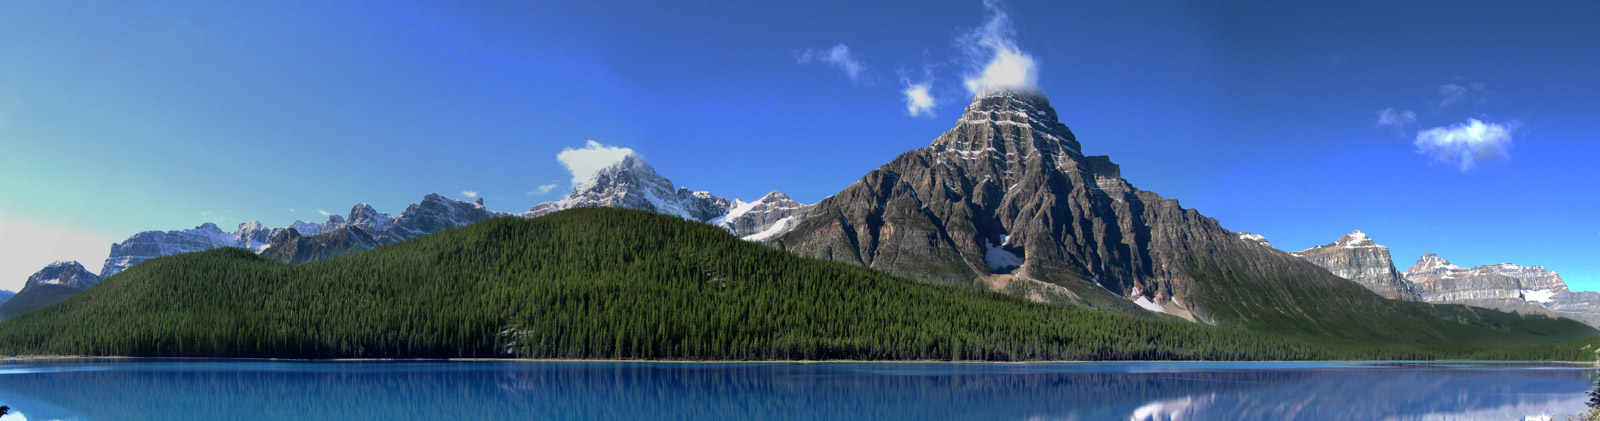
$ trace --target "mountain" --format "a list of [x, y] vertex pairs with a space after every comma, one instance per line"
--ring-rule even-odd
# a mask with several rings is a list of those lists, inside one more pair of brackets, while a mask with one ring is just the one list
[[1343, 236], [1333, 243], [1323, 245], [1290, 254], [1307, 260], [1330, 271], [1337, 276], [1351, 280], [1386, 298], [1409, 301], [1418, 301], [1416, 287], [1408, 281], [1395, 267], [1388, 248], [1377, 244], [1360, 230], [1356, 230]]
[[30, 276], [22, 289], [9, 299], [0, 304], [0, 319], [7, 319], [54, 304], [93, 286], [100, 281], [100, 277], [87, 271], [79, 262], [56, 262]]
[[1469, 308], [1391, 301], [1311, 263], [1222, 228], [1217, 221], [1154, 193], [1135, 189], [1107, 156], [1085, 156], [1076, 137], [1057, 117], [1047, 98], [1036, 90], [992, 90], [977, 94], [955, 127], [926, 146], [901, 155], [815, 206], [792, 230], [771, 241], [772, 246], [806, 256], [860, 265], [932, 283], [986, 288], [1042, 301], [1157, 317], [1159, 313], [1210, 323], [1325, 338], [1402, 340], [1409, 335], [1444, 336], [1457, 323], [1475, 317]]
[[0, 304], [2, 304], [10, 299], [16, 295], [16, 293], [12, 291], [8, 290], [0, 290]]
[[328, 224], [302, 232], [299, 226], [292, 226], [275, 233], [259, 254], [271, 259], [293, 263], [303, 263], [365, 250], [467, 225], [507, 214], [486, 210], [481, 198], [471, 202], [450, 199], [438, 194], [428, 194], [418, 203], [410, 205], [396, 217], [377, 211], [365, 202], [355, 205], [341, 224], [335, 225], [332, 216]]
[[520, 216], [531, 218], [562, 210], [586, 207], [614, 207], [654, 212], [719, 226], [740, 237], [755, 241], [765, 240], [785, 231], [806, 215], [810, 207], [790, 199], [786, 194], [774, 191], [753, 202], [746, 203], [717, 196], [705, 191], [692, 191], [687, 188], [675, 186], [671, 180], [661, 175], [640, 156], [630, 153], [620, 160], [597, 172], [561, 200], [538, 204]]
[[1158, 320], [1033, 303], [999, 294], [919, 283], [857, 266], [807, 259], [743, 240], [716, 226], [645, 212], [605, 207], [567, 210], [532, 219], [497, 218], [372, 250], [301, 265], [284, 264], [235, 247], [149, 259], [59, 304], [0, 323], [0, 355], [90, 355], [311, 358], [334, 357], [494, 357], [694, 359], [946, 359], [977, 360], [1200, 359], [1206, 360], [1363, 359], [1592, 359], [1591, 350], [1555, 344], [1593, 335], [1596, 331], [1567, 320], [1523, 318], [1492, 312], [1505, 330], [1459, 325], [1478, 334], [1477, 344], [1426, 345], [1426, 336], [1410, 345], [1330, 344], [1172, 320]]
[[785, 193], [773, 191], [753, 202], [744, 202], [740, 200], [734, 200], [731, 207], [725, 214], [707, 222], [726, 229], [737, 236], [749, 241], [764, 241], [775, 237], [792, 229], [798, 222], [808, 216], [813, 207], [790, 199]]
[[1600, 292], [1571, 292], [1558, 273], [1539, 266], [1523, 266], [1507, 263], [1477, 266], [1470, 269], [1455, 265], [1433, 253], [1423, 255], [1411, 268], [1404, 272], [1405, 279], [1417, 286], [1421, 300], [1437, 303], [1456, 303], [1529, 314], [1547, 313], [1580, 321], [1591, 326], [1600, 326]]

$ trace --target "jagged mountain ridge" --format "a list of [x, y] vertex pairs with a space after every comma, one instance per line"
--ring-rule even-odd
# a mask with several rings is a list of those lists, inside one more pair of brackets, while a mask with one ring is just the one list
[[582, 207], [617, 207], [655, 212], [719, 226], [742, 238], [754, 241], [765, 240], [792, 228], [793, 222], [804, 217], [811, 207], [790, 199], [786, 194], [774, 190], [753, 202], [724, 198], [705, 191], [693, 191], [685, 187], [675, 187], [671, 180], [661, 175], [640, 156], [630, 153], [617, 162], [598, 171], [563, 199], [536, 205], [520, 216], [536, 217], [561, 210]]
[[1076, 137], [1059, 119], [1043, 94], [1035, 90], [998, 90], [979, 93], [954, 127], [927, 146], [904, 153], [813, 207], [809, 216], [771, 245], [805, 256], [858, 264], [929, 282], [984, 287], [1037, 300], [1123, 312], [1153, 311], [1199, 321], [1330, 337], [1404, 337], [1412, 324], [1435, 323], [1454, 310], [1388, 300], [1309, 262], [1221, 227], [1217, 221], [1154, 193], [1135, 189], [1108, 157], [1084, 155]]
[[[271, 239], [287, 228], [265, 228], [258, 220], [240, 224], [234, 233], [225, 232], [213, 223], [206, 223], [192, 229], [167, 231], [148, 231], [135, 234], [122, 242], [112, 244], [110, 252], [102, 268], [100, 278], [106, 278], [135, 264], [151, 258], [223, 247], [241, 247], [260, 253], [270, 245]], [[330, 216], [328, 220], [319, 224], [297, 221], [290, 227], [319, 232], [334, 229], [345, 225], [344, 217]]]
[[1388, 248], [1378, 244], [1360, 230], [1341, 236], [1337, 241], [1290, 254], [1302, 258], [1327, 269], [1337, 276], [1354, 281], [1372, 291], [1386, 298], [1409, 301], [1418, 301], [1418, 292], [1413, 284], [1407, 281], [1395, 267]]
[[1591, 326], [1600, 327], [1600, 292], [1572, 292], [1558, 273], [1540, 266], [1523, 266], [1507, 263], [1477, 266], [1470, 268], [1458, 266], [1433, 253], [1423, 255], [1411, 268], [1403, 272], [1406, 279], [1416, 286], [1423, 301], [1439, 303], [1459, 303], [1507, 311], [1535, 313], [1543, 312], [1580, 321]]
[[1432, 253], [1427, 253], [1405, 272], [1398, 271], [1391, 258], [1388, 248], [1376, 243], [1358, 229], [1332, 243], [1293, 253], [1338, 275], [1357, 282], [1375, 292], [1390, 298], [1405, 299], [1437, 304], [1461, 304], [1508, 312], [1570, 318], [1600, 328], [1600, 292], [1572, 292], [1556, 272], [1537, 266], [1523, 266], [1507, 263], [1464, 268]]
[[274, 234], [269, 243], [260, 253], [264, 257], [291, 263], [303, 263], [361, 251], [467, 225], [491, 218], [510, 215], [502, 212], [489, 211], [484, 205], [481, 198], [471, 202], [451, 199], [437, 194], [428, 194], [418, 203], [409, 205], [398, 217], [379, 212], [365, 202], [354, 206], [342, 224], [336, 227], [326, 228], [315, 234], [302, 234], [297, 227], [292, 226]]
[[52, 263], [29, 277], [23, 288], [14, 295], [0, 304], [0, 319], [5, 319], [45, 307], [70, 297], [97, 284], [101, 278], [85, 269], [78, 261]]

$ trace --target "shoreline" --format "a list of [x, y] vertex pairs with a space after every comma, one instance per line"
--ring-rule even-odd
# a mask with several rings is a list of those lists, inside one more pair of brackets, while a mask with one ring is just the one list
[[1600, 363], [1592, 361], [1489, 360], [1041, 360], [1019, 361], [939, 360], [696, 360], [670, 359], [581, 359], [559, 358], [329, 358], [307, 359], [232, 357], [144, 357], [122, 356], [16, 356], [0, 357], [0, 364], [11, 362], [106, 360], [232, 361], [289, 362], [523, 362], [592, 363], [658, 363], [681, 364], [834, 364], [838, 363], [857, 364], [895, 363], [908, 364], [1005, 364], [1024, 365], [1028, 364], [1143, 363], [1407, 363], [1430, 364], [1465, 363], [1544, 364], [1600, 367]]

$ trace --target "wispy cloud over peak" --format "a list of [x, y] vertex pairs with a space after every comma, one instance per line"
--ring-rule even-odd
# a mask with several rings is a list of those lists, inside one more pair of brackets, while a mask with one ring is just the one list
[[1468, 171], [1481, 162], [1509, 158], [1508, 152], [1513, 142], [1513, 134], [1519, 122], [1502, 123], [1486, 122], [1477, 119], [1469, 118], [1466, 122], [1446, 127], [1437, 127], [1419, 132], [1414, 143], [1418, 153], [1428, 155], [1441, 162], [1456, 164], [1463, 171]]
[[591, 176], [600, 170], [621, 161], [634, 151], [629, 148], [608, 146], [593, 140], [588, 140], [583, 148], [565, 148], [557, 155], [557, 159], [572, 173], [572, 182], [574, 186], [587, 182]]
[[807, 64], [813, 62], [821, 62], [837, 68], [844, 72], [847, 77], [853, 81], [859, 80], [865, 68], [852, 54], [848, 46], [844, 44], [838, 44], [826, 50], [808, 49], [804, 51], [794, 51], [796, 61], [801, 64]]
[[983, 26], [958, 38], [958, 43], [966, 52], [969, 59], [969, 71], [964, 77], [964, 85], [970, 93], [977, 94], [990, 89], [1033, 89], [1037, 87], [1036, 61], [1033, 56], [1019, 49], [1014, 40], [1015, 32], [1008, 14], [996, 0], [985, 0], [984, 6], [991, 16]]
[[480, 194], [476, 191], [466, 190], [464, 190], [460, 193], [464, 196], [468, 198], [474, 198], [478, 196]]

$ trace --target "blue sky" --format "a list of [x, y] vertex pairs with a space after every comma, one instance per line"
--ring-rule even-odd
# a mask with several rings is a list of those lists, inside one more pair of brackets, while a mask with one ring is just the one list
[[[961, 83], [989, 58], [963, 40], [995, 16], [980, 2], [802, 2], [793, 3], [549, 2], [285, 2], [245, 6], [198, 2], [62, 2], [0, 2], [0, 205], [0, 289], [18, 289], [27, 275], [52, 260], [81, 260], [96, 268], [112, 243], [141, 230], [185, 228], [212, 221], [228, 229], [250, 219], [279, 227], [365, 202], [392, 214], [432, 191], [459, 198], [476, 191], [492, 210], [521, 211], [569, 191], [572, 175], [556, 155], [591, 141], [633, 149], [681, 186], [749, 200], [779, 189], [806, 203], [820, 200], [905, 151], [926, 145], [952, 125], [971, 95]], [[1600, 166], [1592, 162], [1600, 153], [1600, 24], [1600, 3], [1344, 2], [1327, 6], [1294, 2], [1162, 3], [1013, 1], [1002, 5], [1015, 32], [1006, 38], [1035, 63], [1033, 76], [1089, 153], [1110, 155], [1134, 185], [1181, 201], [1233, 229], [1262, 233], [1279, 248], [1297, 250], [1328, 242], [1358, 227], [1391, 248], [1401, 270], [1428, 251], [1465, 265], [1511, 262], [1555, 268], [1576, 290], [1600, 290]], [[905, 89], [924, 83], [933, 106], [909, 113]]]

